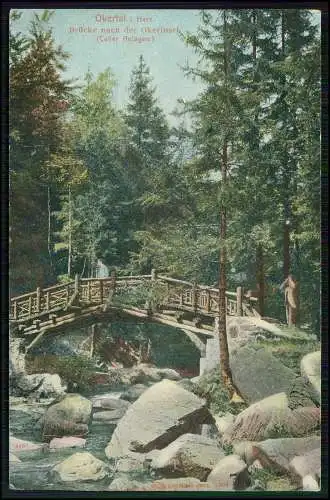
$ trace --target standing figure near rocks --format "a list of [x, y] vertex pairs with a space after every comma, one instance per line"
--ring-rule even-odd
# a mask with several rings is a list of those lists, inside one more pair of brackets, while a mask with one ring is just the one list
[[286, 317], [288, 326], [296, 326], [297, 320], [298, 298], [298, 284], [291, 274], [290, 274], [281, 285], [280, 288], [282, 291], [284, 287], [285, 302], [286, 312]]

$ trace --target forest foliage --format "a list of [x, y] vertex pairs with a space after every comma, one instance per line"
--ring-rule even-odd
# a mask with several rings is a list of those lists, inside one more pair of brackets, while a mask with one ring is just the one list
[[[199, 55], [198, 66], [182, 68], [187, 77], [200, 79], [204, 88], [192, 102], [178, 101], [176, 112], [178, 125], [172, 128], [159, 103], [152, 72], [141, 55], [132, 69], [129, 100], [123, 110], [114, 104], [113, 91], [117, 83], [110, 67], [97, 75], [87, 72], [82, 83], [65, 79], [64, 70], [70, 63], [70, 55], [57, 45], [51, 28], [52, 12], [46, 10], [42, 15], [35, 14], [28, 33], [22, 34], [13, 29], [20, 14], [12, 10], [10, 25], [10, 292], [14, 295], [49, 285], [78, 273], [83, 277], [92, 276], [98, 259], [119, 273], [148, 273], [153, 268], [172, 276], [212, 285], [217, 282], [219, 271], [219, 206], [225, 202], [227, 214], [227, 285], [230, 290], [240, 285], [247, 289], [255, 289], [260, 271], [260, 251], [266, 288], [265, 315], [284, 319], [283, 297], [278, 289], [288, 268], [300, 283], [300, 322], [318, 333], [320, 316], [320, 34], [308, 9], [226, 9], [226, 17], [230, 54], [229, 60], [225, 60], [221, 11], [201, 11], [198, 32], [182, 34], [182, 41]], [[228, 141], [228, 179], [224, 186], [220, 173], [222, 141], [225, 135]], [[228, 65], [229, 78], [225, 83], [222, 79], [224, 64]], [[284, 233], [289, 230], [289, 249], [285, 250]], [[189, 126], [184, 126], [184, 117], [189, 117]]]

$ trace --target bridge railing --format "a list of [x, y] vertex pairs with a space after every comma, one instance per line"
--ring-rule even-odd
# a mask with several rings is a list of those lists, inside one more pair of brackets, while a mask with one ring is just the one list
[[[113, 276], [106, 278], [87, 278], [79, 279], [77, 275], [75, 280], [43, 289], [39, 288], [33, 292], [11, 298], [10, 303], [10, 320], [23, 322], [32, 319], [57, 311], [64, 310], [73, 304], [73, 299], [77, 299], [79, 306], [104, 304], [109, 296], [111, 290], [115, 287], [117, 291], [133, 288], [151, 282], [151, 292], [155, 284], [163, 289], [157, 306], [161, 308], [176, 308], [214, 316], [218, 311], [218, 289], [168, 277], [163, 275], [157, 275], [154, 270], [150, 275], [126, 276]], [[234, 292], [226, 291], [226, 297], [227, 315], [254, 315], [257, 299], [244, 297], [241, 286]]]
[[[165, 300], [162, 306], [168, 306], [189, 309], [197, 313], [200, 312], [212, 315], [216, 314], [219, 309], [218, 300], [219, 302], [219, 293], [218, 289], [185, 281], [179, 280], [160, 275], [156, 279], [167, 285], [167, 291]], [[253, 297], [250, 298], [244, 297], [242, 287], [238, 287], [236, 292], [226, 291], [226, 309], [228, 315], [253, 315], [258, 313], [255, 309], [258, 299]]]

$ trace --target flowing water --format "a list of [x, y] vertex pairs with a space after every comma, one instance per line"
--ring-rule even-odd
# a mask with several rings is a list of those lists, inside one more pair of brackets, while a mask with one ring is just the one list
[[[15, 489], [26, 490], [64, 490], [95, 491], [106, 490], [112, 479], [113, 474], [111, 470], [114, 464], [106, 458], [104, 450], [110, 440], [116, 424], [94, 422], [90, 426], [85, 448], [70, 448], [51, 451], [48, 449], [44, 451], [22, 452], [17, 451], [17, 455], [21, 461], [17, 463], [10, 462], [9, 482]], [[66, 483], [56, 480], [50, 471], [56, 464], [78, 451], [88, 451], [95, 457], [106, 462], [109, 466], [110, 474], [104, 479], [99, 481], [85, 482], [81, 481]], [[24, 398], [10, 398], [10, 410], [9, 414], [10, 424], [10, 433], [17, 438], [40, 443], [40, 433], [41, 427], [38, 421], [52, 400], [45, 400], [38, 402], [29, 402]], [[120, 392], [108, 393], [114, 397], [120, 397]]]

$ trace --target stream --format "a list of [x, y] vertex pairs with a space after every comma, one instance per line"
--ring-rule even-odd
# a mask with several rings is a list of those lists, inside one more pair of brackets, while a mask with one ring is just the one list
[[[107, 490], [113, 478], [115, 463], [107, 458], [105, 454], [105, 449], [110, 440], [118, 421], [113, 422], [99, 421], [92, 419], [86, 439], [85, 447], [37, 451], [28, 451], [12, 450], [13, 454], [17, 456], [21, 462], [9, 462], [9, 482], [11, 489], [24, 490], [101, 491]], [[42, 443], [41, 436], [41, 425], [38, 421], [55, 398], [47, 398], [38, 400], [26, 397], [10, 396], [9, 401], [9, 432], [13, 437], [35, 443]], [[199, 354], [196, 349], [191, 343], [180, 331], [170, 328], [157, 327], [157, 329], [150, 329], [153, 336], [154, 343], [157, 347], [154, 353], [154, 362], [156, 367], [176, 366], [185, 367], [196, 366], [199, 361]], [[53, 467], [75, 453], [85, 451], [109, 465], [109, 474], [103, 480], [86, 482], [80, 481], [70, 482], [62, 482], [50, 473]], [[36, 349], [36, 355], [46, 351], [51, 355], [62, 356], [67, 355], [76, 350], [86, 337], [86, 332], [82, 330], [70, 332], [65, 339], [55, 338]], [[123, 392], [127, 391], [130, 386], [113, 386], [97, 384], [88, 394], [81, 393], [81, 395], [91, 400], [93, 397], [107, 395], [108, 397], [119, 398]], [[124, 476], [143, 482], [150, 479], [146, 471], [124, 472]], [[135, 334], [136, 330], [133, 326], [129, 331], [125, 331], [122, 335], [128, 338], [130, 334]], [[120, 325], [115, 325], [115, 329], [120, 331]], [[93, 409], [93, 415], [98, 410]]]
[[[112, 479], [111, 472], [104, 480], [89, 482], [80, 481], [69, 483], [64, 483], [53, 478], [49, 472], [55, 465], [74, 453], [81, 451], [87, 451], [97, 458], [104, 461], [110, 465], [110, 471], [113, 464], [106, 458], [104, 450], [110, 439], [117, 424], [97, 421], [92, 421], [89, 433], [86, 439], [86, 446], [82, 448], [68, 448], [53, 450], [26, 452], [17, 453], [21, 462], [10, 462], [9, 483], [17, 489], [24, 490], [64, 490], [95, 491], [106, 490]], [[53, 399], [45, 399], [38, 402], [34, 401], [29, 402], [25, 397], [11, 397], [9, 414], [10, 420], [10, 433], [17, 438], [40, 443], [40, 426], [38, 421], [45, 411], [48, 405], [52, 403]], [[107, 397], [120, 398], [121, 392], [107, 392]], [[92, 399], [93, 395], [88, 395], [88, 399]]]

